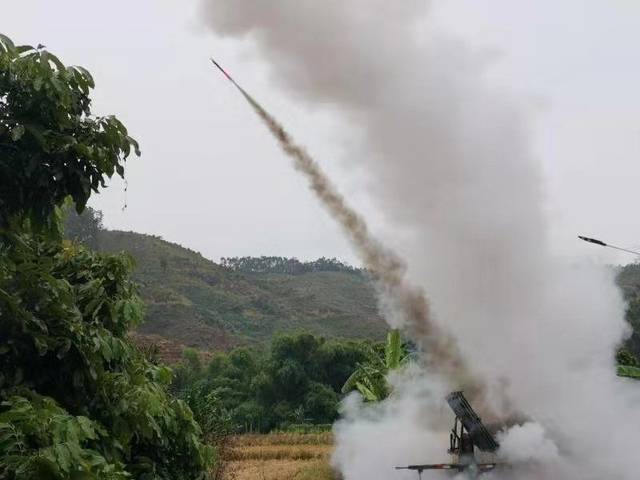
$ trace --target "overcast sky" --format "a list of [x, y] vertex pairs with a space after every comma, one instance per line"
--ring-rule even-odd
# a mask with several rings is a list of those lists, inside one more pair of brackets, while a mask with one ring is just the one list
[[[0, 30], [18, 43], [44, 44], [66, 63], [85, 66], [93, 73], [97, 86], [93, 96], [95, 114], [117, 114], [141, 145], [143, 156], [127, 164], [128, 191], [120, 181], [112, 181], [108, 189], [90, 203], [104, 212], [107, 227], [155, 234], [196, 250], [215, 260], [222, 256], [274, 254], [304, 258], [335, 256], [354, 262], [354, 254], [326, 213], [322, 210], [244, 101], [207, 61], [212, 55], [291, 129], [295, 137], [312, 151], [350, 200], [368, 216], [377, 233], [390, 235], [369, 201], [363, 176], [342, 154], [344, 136], [340, 134], [340, 120], [302, 105], [270, 81], [269, 65], [255, 55], [251, 42], [216, 38], [199, 22], [197, 0], [73, 1], [22, 0], [5, 5]], [[534, 150], [546, 173], [547, 206], [555, 249], [562, 254], [589, 258], [599, 262], [626, 262], [633, 259], [576, 241], [576, 234], [592, 235], [623, 246], [640, 246], [640, 223], [638, 219], [640, 167], [640, 3], [633, 0], [580, 0], [521, 2], [510, 0], [442, 0], [433, 2], [433, 16], [443, 30], [455, 33], [494, 59], [491, 78], [520, 92], [532, 118]], [[319, 62], [318, 68], [332, 68], [325, 62]]]

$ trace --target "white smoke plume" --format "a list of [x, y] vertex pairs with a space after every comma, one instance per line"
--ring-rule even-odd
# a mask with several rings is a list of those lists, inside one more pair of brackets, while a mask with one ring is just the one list
[[[431, 25], [428, 2], [421, 0], [391, 2], [380, 0], [282, 0], [275, 2], [243, 0], [206, 0], [202, 10], [208, 24], [219, 34], [251, 37], [264, 59], [273, 65], [273, 76], [282, 88], [319, 107], [328, 103], [338, 110], [346, 124], [357, 124], [359, 130], [348, 161], [359, 162], [371, 175], [372, 197], [387, 217], [387, 224], [412, 232], [412, 240], [396, 245], [407, 259], [412, 280], [427, 290], [436, 322], [453, 334], [468, 362], [478, 371], [498, 412], [520, 411], [532, 422], [503, 433], [504, 455], [514, 464], [511, 469], [492, 473], [493, 478], [636, 479], [640, 458], [630, 453], [640, 422], [640, 388], [614, 376], [613, 349], [628, 331], [623, 318], [624, 304], [609, 271], [590, 266], [576, 268], [553, 256], [547, 242], [541, 167], [529, 150], [527, 118], [516, 99], [502, 89], [494, 88], [485, 75], [485, 56]], [[446, 462], [446, 431], [436, 419], [444, 415], [431, 397], [411, 392], [439, 392], [428, 373], [406, 380], [413, 387], [401, 388], [372, 415], [369, 407], [347, 402], [343, 419], [337, 426], [335, 463], [347, 480], [362, 479], [414, 478], [392, 469], [394, 464]]]
[[559, 453], [558, 448], [553, 441], [548, 438], [543, 428], [539, 423], [528, 422], [521, 425], [517, 425], [499, 435], [500, 451], [503, 458], [511, 464], [537, 462], [549, 462], [559, 459]]

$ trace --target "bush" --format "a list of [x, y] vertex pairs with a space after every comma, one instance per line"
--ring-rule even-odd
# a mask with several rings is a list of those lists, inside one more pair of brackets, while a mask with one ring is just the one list
[[31, 393], [27, 393], [29, 398], [14, 396], [2, 403], [3, 411], [0, 415], [0, 442], [3, 451], [0, 472], [1, 478], [69, 478], [75, 474], [84, 474], [84, 478], [119, 479], [129, 478], [120, 462], [109, 463], [104, 457], [91, 448], [94, 443], [98, 442], [107, 435], [103, 427], [84, 416], [72, 416], [56, 404], [54, 400]]
[[[200, 430], [185, 402], [171, 398], [166, 390], [172, 374], [168, 368], [150, 364], [126, 339], [127, 330], [142, 319], [142, 306], [128, 277], [132, 261], [126, 256], [98, 255], [74, 244], [49, 242], [22, 235], [18, 237], [5, 236], [0, 254], [0, 334], [0, 397], [5, 401], [0, 408], [3, 432], [14, 431], [13, 442], [0, 442], [0, 472], [7, 478], [19, 478], [21, 472], [41, 468], [43, 452], [49, 478], [69, 478], [65, 469], [70, 460], [76, 472], [84, 468], [77, 460], [88, 455], [90, 445], [93, 464], [110, 472], [127, 472], [139, 478], [186, 479], [200, 477], [212, 455], [199, 441]], [[62, 425], [60, 436], [49, 430], [38, 433], [28, 419], [36, 418], [45, 425]], [[19, 444], [24, 454], [16, 457], [15, 450]], [[101, 478], [97, 469], [89, 478]], [[74, 440], [70, 448], [67, 438]]]

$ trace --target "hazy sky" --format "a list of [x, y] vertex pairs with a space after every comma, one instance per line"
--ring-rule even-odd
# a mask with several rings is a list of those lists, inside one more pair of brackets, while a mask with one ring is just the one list
[[[127, 167], [128, 190], [125, 196], [123, 182], [116, 181], [90, 204], [104, 211], [107, 227], [156, 234], [199, 251], [213, 260], [223, 256], [272, 254], [302, 257], [335, 256], [354, 261], [354, 255], [338, 230], [239, 95], [210, 64], [207, 57], [214, 56], [312, 151], [356, 206], [365, 212], [381, 236], [391, 236], [367, 197], [366, 174], [344, 157], [342, 147], [349, 139], [339, 120], [326, 111], [314, 111], [270, 82], [269, 65], [255, 55], [250, 38], [244, 41], [216, 38], [200, 24], [197, 0], [73, 1], [22, 0], [5, 5], [0, 31], [19, 43], [44, 44], [66, 63], [86, 66], [95, 76], [94, 113], [118, 115], [141, 145], [143, 157], [131, 159]], [[640, 246], [640, 224], [637, 220], [640, 172], [640, 3], [632, 0], [580, 0], [521, 2], [510, 0], [434, 0], [431, 19], [443, 29], [454, 33], [494, 60], [489, 74], [493, 80], [519, 92], [532, 120], [532, 145], [547, 174], [547, 210], [551, 221], [553, 246], [562, 254], [589, 257], [596, 261], [625, 262], [633, 259], [576, 241], [576, 233], [589, 234], [623, 246]], [[318, 68], [331, 68], [330, 60], [318, 60]]]

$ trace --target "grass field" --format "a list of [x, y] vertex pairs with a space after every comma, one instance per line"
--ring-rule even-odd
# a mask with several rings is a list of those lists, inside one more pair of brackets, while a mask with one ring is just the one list
[[332, 435], [328, 433], [312, 434], [300, 434], [284, 433], [282, 434], [256, 435], [243, 435], [234, 437], [229, 441], [224, 454], [225, 462], [220, 476], [221, 480], [338, 480], [328, 463], [333, 447]]

